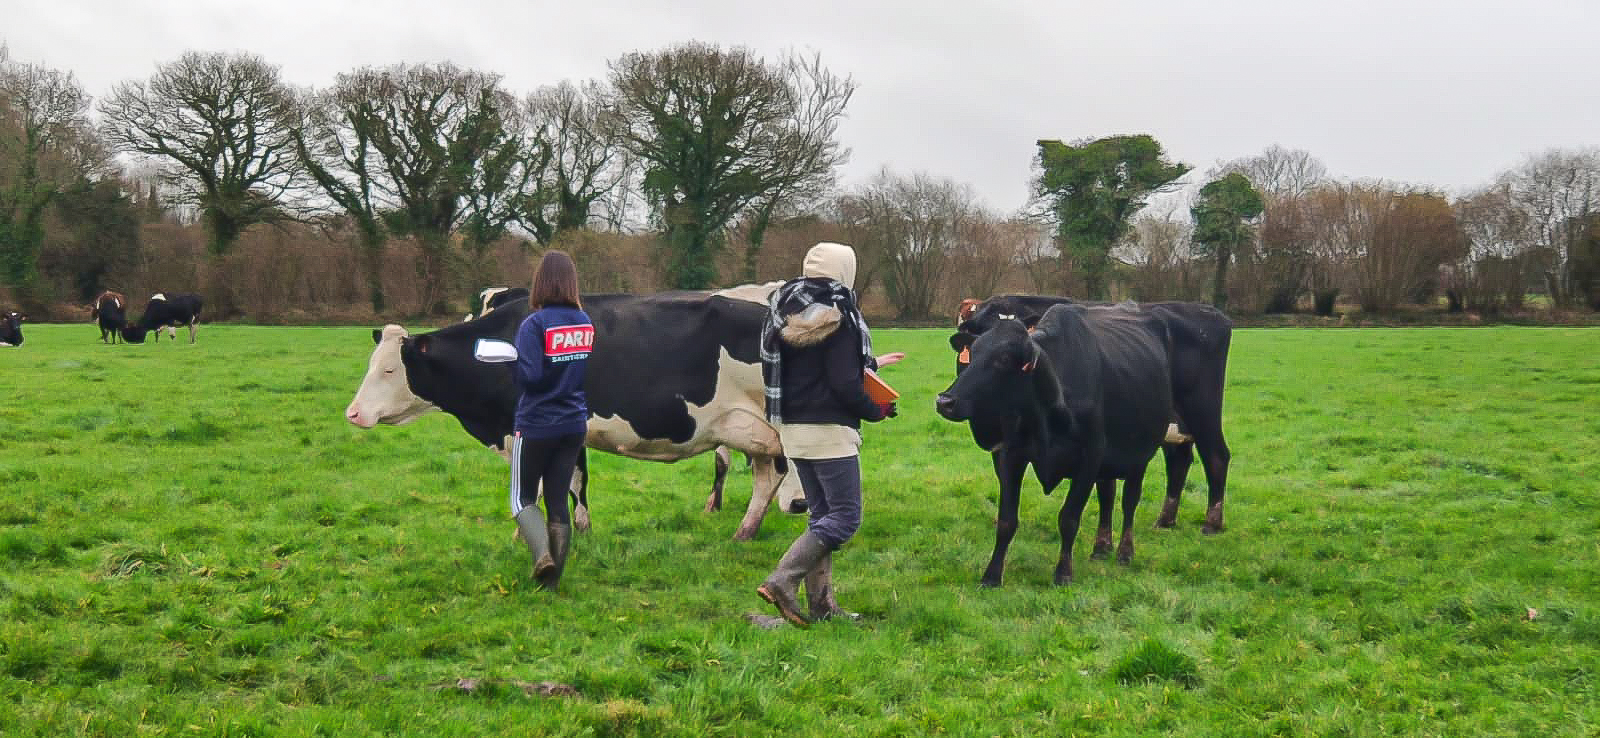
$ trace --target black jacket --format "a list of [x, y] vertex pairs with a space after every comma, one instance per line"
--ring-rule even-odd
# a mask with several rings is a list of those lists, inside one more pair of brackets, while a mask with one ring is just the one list
[[882, 411], [867, 395], [863, 387], [862, 346], [856, 327], [842, 320], [838, 309], [824, 308], [815, 316], [790, 315], [782, 331], [782, 415], [784, 423], [841, 425], [859, 429], [861, 420], [876, 421], [884, 419]]

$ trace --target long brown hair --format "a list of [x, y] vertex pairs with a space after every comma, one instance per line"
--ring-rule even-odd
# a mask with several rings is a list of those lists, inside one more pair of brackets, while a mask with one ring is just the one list
[[530, 292], [529, 303], [531, 309], [538, 309], [552, 305], [566, 305], [581, 309], [581, 303], [576, 268], [570, 256], [564, 251], [552, 249], [545, 252], [533, 276]]

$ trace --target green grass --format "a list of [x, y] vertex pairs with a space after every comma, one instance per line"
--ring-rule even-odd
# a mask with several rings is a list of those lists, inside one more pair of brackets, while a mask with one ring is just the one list
[[[1234, 453], [1226, 534], [1202, 537], [1204, 486], [1196, 467], [1175, 531], [1152, 531], [1165, 476], [1153, 467], [1131, 567], [1089, 560], [1084, 531], [1071, 588], [1051, 587], [1059, 497], [1044, 498], [1030, 480], [1002, 590], [974, 586], [992, 547], [995, 487], [987, 458], [961, 427], [936, 418], [931, 399], [952, 376], [945, 331], [880, 331], [877, 347], [911, 354], [884, 375], [905, 394], [899, 418], [866, 430], [866, 525], [836, 560], [839, 598], [866, 621], [762, 632], [741, 616], [766, 609], [752, 592], [804, 521], [774, 512], [754, 543], [731, 543], [750, 477], [735, 472], [727, 511], [700, 513], [713, 467], [709, 456], [666, 466], [592, 454], [594, 531], [578, 538], [561, 595], [535, 592], [505, 509], [506, 468], [445, 416], [362, 432], [341, 419], [371, 350], [370, 328], [204, 327], [199, 345], [100, 346], [90, 325], [29, 325], [25, 347], [0, 353], [0, 736], [755, 735], [1594, 735], [1600, 731], [1600, 399], [1600, 331], [1589, 329], [1248, 330], [1235, 334], [1226, 423]], [[550, 681], [575, 686], [581, 698], [527, 697], [518, 684]], [[482, 681], [472, 694], [447, 687], [463, 677]]]

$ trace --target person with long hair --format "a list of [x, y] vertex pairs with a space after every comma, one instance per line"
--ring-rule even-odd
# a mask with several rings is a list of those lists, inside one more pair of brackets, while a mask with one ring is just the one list
[[[513, 375], [521, 394], [517, 405], [511, 449], [510, 506], [520, 534], [533, 559], [533, 576], [543, 589], [557, 590], [570, 551], [571, 525], [567, 496], [579, 456], [583, 453], [588, 414], [583, 385], [587, 361], [593, 345], [594, 329], [589, 316], [582, 310], [576, 269], [569, 255], [557, 249], [545, 252], [533, 276], [529, 300], [531, 311], [519, 327], [515, 342], [518, 355]], [[538, 507], [538, 497], [543, 496], [548, 522]]]
[[[757, 594], [793, 625], [806, 628], [812, 620], [854, 616], [838, 606], [832, 587], [832, 554], [853, 537], [861, 523], [860, 421], [876, 422], [896, 414], [894, 404], [875, 404], [863, 387], [865, 371], [900, 360], [902, 353], [873, 357], [870, 334], [858, 308], [852, 287], [856, 269], [856, 253], [847, 245], [823, 242], [811, 248], [804, 259], [802, 277], [786, 282], [769, 297], [769, 321], [763, 326], [761, 350], [768, 419], [779, 431], [784, 450], [801, 481], [809, 509], [808, 528], [791, 545], [769, 577], [757, 588]], [[796, 595], [804, 579], [808, 612], [801, 613]]]

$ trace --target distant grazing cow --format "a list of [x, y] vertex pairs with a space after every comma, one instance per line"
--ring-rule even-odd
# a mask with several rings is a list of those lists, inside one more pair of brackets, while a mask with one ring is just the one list
[[148, 332], [154, 330], [159, 343], [160, 328], [167, 327], [172, 340], [176, 341], [176, 326], [188, 326], [191, 345], [195, 342], [195, 335], [203, 303], [197, 294], [171, 294], [157, 293], [149, 300], [143, 314], [138, 321], [123, 328], [122, 335], [125, 341], [131, 343], [143, 343]]
[[[774, 496], [781, 494], [780, 507], [796, 513], [805, 509], [796, 485], [784, 483], [781, 443], [775, 429], [766, 423], [758, 344], [766, 307], [753, 301], [698, 292], [647, 296], [591, 295], [581, 299], [596, 328], [595, 343], [586, 371], [585, 392], [591, 414], [586, 442], [589, 448], [645, 460], [678, 461], [725, 445], [753, 456], [753, 494], [734, 539], [747, 541], [756, 533]], [[478, 318], [414, 337], [395, 324], [373, 332], [376, 346], [364, 381], [346, 412], [347, 420], [361, 427], [407, 423], [434, 409], [453, 415], [477, 441], [502, 452], [511, 429], [518, 394], [510, 365], [475, 360], [480, 340], [513, 342], [517, 328], [530, 310], [525, 300], [509, 303]], [[579, 491], [579, 516], [586, 516], [586, 461], [574, 481]]]
[[8, 311], [0, 315], [0, 347], [18, 347], [24, 342], [20, 324], [26, 320], [26, 316], [14, 311]]
[[[1138, 310], [1154, 315], [1166, 325], [1173, 346], [1171, 355], [1173, 412], [1177, 424], [1164, 447], [1168, 484], [1165, 501], [1155, 526], [1165, 528], [1174, 526], [1184, 483], [1198, 451], [1208, 484], [1208, 504], [1202, 532], [1209, 534], [1223, 531], [1226, 481], [1231, 455], [1223, 433], [1222, 418], [1226, 367], [1231, 339], [1232, 322], [1224, 313], [1208, 305], [1179, 302], [1139, 303]], [[1062, 297], [1019, 295], [996, 296], [975, 305], [964, 301], [957, 333], [951, 337], [951, 346], [958, 354], [958, 374], [965, 363], [975, 337], [1011, 319], [1031, 329], [1052, 306], [1074, 302]], [[1102, 510], [1100, 531], [1103, 539], [1109, 545], [1109, 511]]]
[[1053, 578], [1057, 585], [1069, 584], [1073, 576], [1072, 551], [1084, 507], [1095, 483], [1123, 479], [1123, 528], [1117, 559], [1126, 564], [1133, 555], [1132, 526], [1146, 466], [1163, 443], [1172, 406], [1167, 325], [1157, 316], [1128, 307], [1059, 305], [1047, 310], [1031, 334], [1019, 320], [1002, 320], [971, 342], [971, 363], [937, 399], [936, 410], [949, 421], [969, 421], [975, 441], [993, 455], [1000, 496], [995, 549], [980, 584], [992, 587], [1001, 585], [1006, 552], [1016, 531], [1021, 482], [1030, 464], [1047, 495], [1064, 479], [1072, 480], [1058, 519], [1062, 550]]
[[102, 343], [116, 343], [120, 333], [127, 324], [126, 317], [126, 301], [122, 294], [107, 290], [97, 296], [91, 306], [94, 317], [100, 329]]

